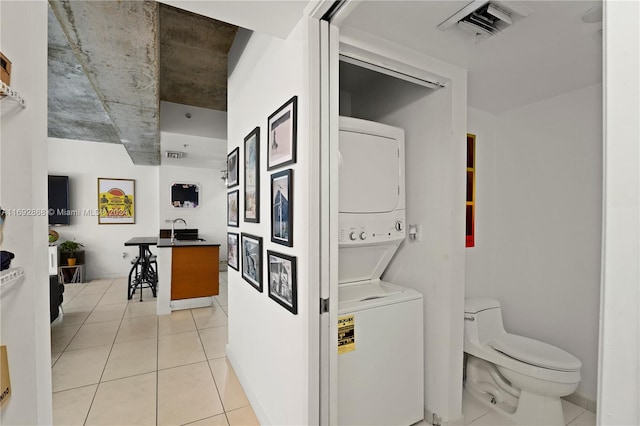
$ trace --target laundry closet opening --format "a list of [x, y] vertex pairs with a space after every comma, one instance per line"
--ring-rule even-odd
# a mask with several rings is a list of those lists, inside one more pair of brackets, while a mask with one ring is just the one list
[[[431, 293], [432, 282], [437, 282], [438, 253], [428, 254], [438, 243], [438, 238], [449, 238], [438, 219], [451, 213], [440, 201], [444, 182], [449, 181], [452, 167], [445, 164], [451, 141], [451, 93], [446, 87], [392, 71], [375, 71], [376, 66], [348, 59], [339, 61], [339, 166], [338, 333], [338, 424], [412, 424], [423, 419], [425, 404], [425, 373], [429, 367], [425, 357], [426, 327], [424, 294]], [[433, 268], [430, 279], [429, 265]]]
[[[439, 199], [445, 188], [442, 182], [449, 182], [452, 165], [446, 160], [449, 150], [446, 145], [451, 144], [451, 92], [449, 87], [426, 82], [419, 84], [408, 80], [421, 81], [412, 77], [400, 78], [370, 69], [368, 64], [356, 65], [357, 61], [347, 58], [348, 62], [341, 58], [339, 62], [339, 115], [390, 125], [404, 130], [405, 145], [406, 227], [417, 225], [416, 233], [406, 236], [382, 276], [383, 280], [394, 281], [424, 293], [425, 287], [430, 284], [428, 265], [432, 263], [424, 251], [440, 238], [448, 239], [439, 219], [448, 214], [448, 210]], [[369, 155], [363, 151], [363, 157]]]

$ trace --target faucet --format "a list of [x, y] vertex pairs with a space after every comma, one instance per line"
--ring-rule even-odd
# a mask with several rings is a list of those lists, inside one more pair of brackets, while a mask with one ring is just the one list
[[173, 220], [171, 226], [171, 243], [173, 244], [175, 240], [175, 225], [177, 222], [181, 222], [186, 226], [187, 224], [185, 220], [181, 218], [177, 218]]

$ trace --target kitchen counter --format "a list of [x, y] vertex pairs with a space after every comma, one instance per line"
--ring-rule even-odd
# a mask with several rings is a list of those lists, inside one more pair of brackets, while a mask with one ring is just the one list
[[157, 247], [161, 248], [170, 247], [198, 247], [203, 246], [201, 247], [214, 246], [219, 247], [220, 244], [209, 242], [205, 240], [176, 240], [172, 243], [170, 238], [158, 238], [157, 243]]
[[164, 315], [169, 314], [175, 310], [212, 306], [214, 296], [219, 294], [219, 250], [220, 244], [201, 240], [176, 240], [172, 243], [170, 238], [158, 238], [157, 242], [158, 252], [158, 296], [157, 315]]

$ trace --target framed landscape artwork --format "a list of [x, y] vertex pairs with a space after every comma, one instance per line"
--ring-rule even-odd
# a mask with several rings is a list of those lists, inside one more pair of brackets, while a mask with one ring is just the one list
[[228, 221], [227, 224], [228, 226], [237, 227], [239, 226], [239, 204], [238, 199], [240, 191], [236, 190], [228, 193], [227, 212]]
[[271, 175], [271, 241], [280, 244], [290, 247], [293, 247], [293, 205], [292, 196], [293, 188], [292, 175], [293, 171], [290, 169]]
[[245, 199], [244, 208], [244, 221], [252, 223], [260, 223], [260, 176], [259, 172], [260, 156], [260, 147], [259, 143], [260, 135], [260, 128], [256, 127], [244, 140], [244, 154], [245, 158], [244, 165], [244, 194]]
[[260, 292], [263, 292], [262, 277], [262, 238], [250, 234], [242, 233], [241, 235], [242, 257], [242, 277], [250, 284]]
[[227, 260], [228, 266], [238, 271], [239, 270], [238, 261], [238, 233], [228, 233], [228, 240], [227, 255], [228, 259]]
[[296, 163], [297, 123], [297, 96], [294, 96], [272, 114], [268, 117], [267, 132], [268, 132], [267, 149], [268, 156], [267, 169], [270, 170], [286, 165]]
[[267, 252], [269, 288], [268, 291], [269, 297], [288, 310], [293, 314], [297, 314], [297, 258], [268, 250]]
[[227, 166], [228, 176], [227, 187], [230, 188], [237, 186], [239, 183], [239, 179], [238, 175], [239, 175], [238, 169], [239, 165], [238, 163], [239, 159], [239, 148], [235, 148], [227, 157]]

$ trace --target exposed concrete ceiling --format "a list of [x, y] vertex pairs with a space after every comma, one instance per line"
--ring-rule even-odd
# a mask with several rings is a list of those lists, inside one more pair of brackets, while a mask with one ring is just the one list
[[227, 61], [228, 53], [235, 38], [238, 27], [166, 5], [160, 5], [160, 99], [164, 101], [222, 111], [227, 110]]
[[135, 165], [160, 165], [159, 100], [226, 111], [227, 54], [235, 37], [237, 27], [209, 18], [200, 16], [151, 1], [86, 1], [50, 0], [49, 35], [49, 136], [70, 139], [118, 143], [123, 144]]

